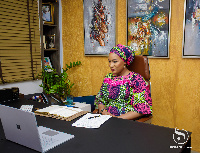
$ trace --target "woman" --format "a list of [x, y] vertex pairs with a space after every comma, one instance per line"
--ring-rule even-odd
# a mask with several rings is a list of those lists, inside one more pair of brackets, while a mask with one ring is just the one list
[[152, 101], [150, 92], [149, 87], [144, 79], [141, 75], [134, 72], [129, 71], [126, 66], [132, 63], [135, 55], [133, 50], [130, 46], [126, 46], [119, 44], [117, 46], [113, 47], [110, 51], [108, 59], [110, 69], [111, 69], [112, 73], [107, 74], [104, 79], [101, 88], [96, 97], [95, 101], [95, 105], [98, 106], [99, 112], [104, 115], [112, 115], [110, 116], [126, 119], [135, 119], [145, 114], [152, 114]]

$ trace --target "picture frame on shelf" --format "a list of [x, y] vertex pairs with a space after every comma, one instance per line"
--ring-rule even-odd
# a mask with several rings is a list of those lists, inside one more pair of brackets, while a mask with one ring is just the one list
[[85, 56], [108, 56], [110, 49], [116, 45], [116, 0], [84, 0], [84, 29], [84, 52]]
[[42, 3], [42, 14], [43, 24], [54, 24], [54, 7], [53, 3]]
[[184, 9], [185, 9], [185, 13], [183, 27], [183, 43], [182, 58], [200, 58], [200, 52], [199, 48], [200, 42], [200, 14], [199, 1], [197, 0], [189, 1], [191, 0], [185, 0]]
[[52, 65], [49, 57], [44, 57], [44, 69], [48, 71], [47, 65], [48, 67], [49, 65], [52, 69]]
[[148, 56], [148, 58], [169, 58], [169, 53], [170, 33], [170, 29], [171, 7], [171, 0], [151, 1], [150, 1], [149, 1], [127, 0], [127, 45], [133, 47], [134, 50], [136, 55], [141, 55]]

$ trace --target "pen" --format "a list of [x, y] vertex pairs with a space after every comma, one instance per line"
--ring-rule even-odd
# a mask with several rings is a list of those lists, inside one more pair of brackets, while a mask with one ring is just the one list
[[100, 115], [98, 116], [89, 117], [88, 119], [97, 118], [95, 117], [100, 117]]

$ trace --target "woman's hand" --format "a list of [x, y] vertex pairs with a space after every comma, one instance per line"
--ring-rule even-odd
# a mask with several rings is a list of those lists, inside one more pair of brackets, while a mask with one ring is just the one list
[[[108, 112], [105, 110], [105, 106], [103, 104], [99, 104], [98, 107], [99, 108], [99, 113], [101, 113], [102, 115], [109, 115], [113, 117], [117, 117], [114, 115]], [[100, 111], [103, 110], [103, 112]], [[104, 110], [103, 110], [104, 109]]]
[[119, 118], [131, 120], [137, 119], [139, 117], [143, 116], [143, 114], [138, 113], [131, 111], [130, 112], [123, 114], [119, 116], [116, 117]]
[[110, 113], [105, 110], [102, 112], [102, 115], [109, 115], [113, 117], [117, 117], [116, 116]]

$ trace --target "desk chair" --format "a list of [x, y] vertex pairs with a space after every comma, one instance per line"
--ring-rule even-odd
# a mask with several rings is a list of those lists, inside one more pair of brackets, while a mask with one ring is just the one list
[[[127, 67], [129, 70], [140, 74], [141, 75], [142, 75], [149, 85], [151, 88], [150, 83], [150, 72], [149, 68], [148, 59], [146, 56], [138, 55], [136, 55], [133, 62]], [[141, 122], [147, 122], [149, 123], [148, 119], [149, 121], [152, 117], [152, 115], [145, 115], [137, 119], [136, 120], [136, 121]], [[94, 113], [98, 113], [98, 109], [96, 109], [92, 112]]]
[[[147, 56], [137, 55], [135, 55], [135, 57], [132, 63], [127, 68], [131, 71], [138, 73], [144, 78], [150, 87], [150, 91], [151, 89], [150, 74], [150, 72], [148, 60]], [[142, 118], [136, 119], [136, 121], [141, 122], [146, 122], [152, 118], [152, 115], [145, 115], [141, 117]]]

